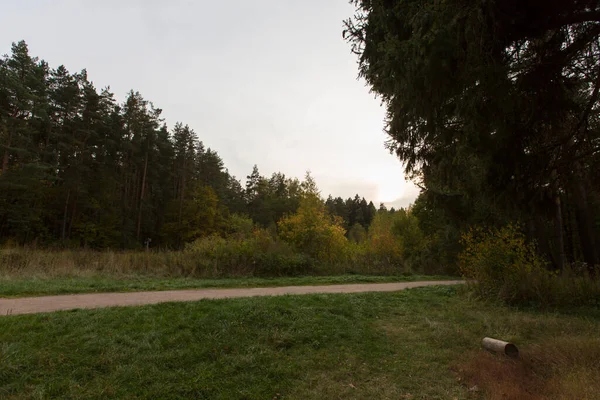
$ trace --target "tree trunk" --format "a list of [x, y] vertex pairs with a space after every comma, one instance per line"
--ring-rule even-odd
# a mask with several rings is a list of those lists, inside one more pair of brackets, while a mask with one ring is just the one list
[[138, 197], [140, 192], [138, 187], [139, 183], [139, 174], [137, 170], [136, 166], [134, 166], [134, 170], [133, 177], [131, 181], [131, 195], [129, 201], [129, 205], [130, 209], [135, 210], [137, 206], [139, 200]]
[[63, 243], [65, 241], [66, 231], [67, 220], [68, 208], [71, 190], [69, 189], [67, 193], [67, 196], [65, 202], [63, 218], [62, 231], [62, 235], [61, 235]]
[[122, 247], [124, 250], [127, 246], [127, 236], [126, 232], [127, 224], [127, 211], [128, 181], [127, 173], [128, 169], [127, 170], [128, 165], [126, 163], [122, 170], [122, 175], [121, 198], [121, 225], [122, 243]]
[[600, 264], [598, 249], [596, 245], [595, 234], [593, 223], [593, 219], [588, 202], [586, 189], [582, 179], [577, 179], [573, 184], [573, 195], [575, 206], [579, 237], [583, 255], [585, 261], [591, 270], [594, 270], [594, 266]]
[[72, 230], [74, 222], [76, 216], [77, 208], [78, 195], [77, 188], [76, 188], [74, 200], [74, 203], [69, 224], [68, 233], [67, 237], [71, 240], [72, 234]]
[[577, 259], [575, 247], [575, 243], [574, 236], [575, 236], [576, 224], [573, 223], [573, 215], [572, 208], [573, 200], [571, 196], [571, 190], [565, 191], [562, 203], [563, 207], [563, 223], [565, 242], [565, 254], [568, 261]]
[[7, 147], [4, 152], [2, 162], [2, 169], [0, 172], [0, 174], [5, 173], [8, 169], [9, 156], [9, 152], [8, 147], [12, 146], [11, 145], [11, 135], [7, 132], [7, 128], [5, 127], [4, 126], [4, 131], [7, 135], [7, 140], [6, 147]]
[[8, 166], [9, 156], [8, 150], [5, 150], [3, 157], [2, 166], [2, 170], [0, 171], [0, 175], [8, 170]]
[[181, 224], [184, 197], [185, 183], [185, 178], [186, 160], [184, 155], [183, 166], [182, 175], [180, 185], [181, 185], [180, 189], [179, 202], [178, 225], [178, 228], [180, 228]]
[[554, 199], [555, 205], [555, 225], [554, 223], [556, 242], [556, 261], [555, 259], [556, 266], [560, 271], [564, 271], [565, 261], [564, 243], [563, 230], [563, 224], [561, 203], [560, 196], [557, 192]]
[[550, 237], [546, 219], [536, 216], [534, 218], [535, 240], [536, 238], [539, 248], [540, 252], [549, 260], [554, 259], [554, 254], [551, 249], [550, 242]]
[[148, 151], [147, 151], [145, 160], [141, 187], [139, 203], [138, 215], [137, 224], [137, 229], [136, 233], [138, 241], [140, 240], [140, 235], [142, 215], [142, 206], [144, 195], [146, 178], [148, 162]]

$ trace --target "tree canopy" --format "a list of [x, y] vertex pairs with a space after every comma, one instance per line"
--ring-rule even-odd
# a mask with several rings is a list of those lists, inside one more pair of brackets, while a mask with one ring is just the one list
[[[386, 130], [389, 136], [388, 146], [403, 162], [408, 173], [429, 193], [425, 198], [460, 214], [460, 209], [471, 211], [465, 220], [488, 223], [517, 218], [529, 224], [531, 234], [547, 248], [560, 248], [551, 255], [558, 266], [562, 264], [565, 208], [573, 209], [576, 230], [585, 260], [592, 264], [600, 262], [597, 250], [598, 226], [593, 224], [598, 214], [598, 175], [596, 166], [600, 154], [598, 106], [600, 83], [600, 3], [596, 1], [575, 1], [501, 0], [488, 2], [417, 0], [355, 0], [356, 15], [345, 22], [344, 35], [359, 58], [359, 72], [387, 107]], [[553, 237], [548, 240], [548, 223], [555, 225]]]

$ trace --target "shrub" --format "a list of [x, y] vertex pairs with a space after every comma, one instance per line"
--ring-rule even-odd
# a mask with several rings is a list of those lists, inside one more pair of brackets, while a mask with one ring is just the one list
[[347, 234], [348, 239], [352, 242], [357, 243], [362, 243], [366, 240], [367, 236], [367, 233], [365, 229], [361, 224], [357, 223], [355, 223], [349, 230]]
[[280, 237], [286, 242], [292, 245], [298, 250], [319, 261], [329, 263], [336, 263], [343, 259], [347, 242], [340, 218], [333, 218], [328, 215], [321, 199], [315, 195], [308, 195], [301, 199], [299, 208], [296, 214], [284, 217], [278, 224]]
[[430, 268], [428, 248], [430, 242], [419, 226], [419, 222], [417, 218], [410, 210], [401, 209], [392, 215], [394, 218], [391, 230], [394, 235], [399, 241], [401, 245], [403, 262], [406, 270], [410, 270], [415, 269], [421, 272], [433, 272], [432, 270], [437, 269], [435, 272], [440, 272], [439, 267], [439, 263], [436, 263], [434, 268]]
[[402, 266], [403, 258], [403, 251], [402, 244], [398, 237], [393, 233], [392, 229], [395, 219], [395, 215], [387, 213], [378, 213], [373, 220], [369, 228], [368, 237], [366, 244], [366, 253], [372, 258], [372, 262], [378, 263], [385, 263], [398, 266]]
[[518, 226], [511, 224], [499, 229], [484, 230], [480, 229], [472, 229], [462, 236], [463, 251], [459, 255], [459, 267], [464, 277], [472, 281], [472, 287], [480, 297], [496, 299], [509, 304], [539, 305], [556, 307], [561, 306], [596, 305], [600, 304], [600, 280], [590, 277], [587, 272], [577, 273], [569, 266], [563, 271], [550, 271], [548, 262], [537, 253], [535, 245], [528, 242]]
[[231, 214], [228, 218], [226, 222], [226, 229], [228, 236], [233, 238], [240, 239], [250, 238], [253, 232], [254, 224], [251, 218], [242, 215], [236, 214]]
[[225, 239], [218, 237], [210, 237], [197, 240], [186, 248], [187, 256], [198, 261], [198, 269], [193, 275], [209, 275], [214, 277], [225, 276], [246, 276], [250, 275], [263, 276], [286, 276], [304, 274], [311, 272], [312, 263], [309, 257], [296, 253], [292, 247], [281, 241], [275, 240], [266, 230], [255, 230], [250, 238], [242, 239]]
[[537, 283], [547, 280], [550, 273], [546, 269], [546, 262], [538, 256], [533, 245], [527, 243], [524, 236], [514, 224], [502, 228], [485, 231], [481, 229], [472, 229], [463, 235], [462, 242], [464, 249], [459, 255], [459, 264], [461, 272], [466, 278], [475, 281], [477, 289], [482, 297], [494, 297], [509, 303], [515, 303], [533, 300], [532, 297], [539, 297], [530, 289], [535, 289], [535, 284], [526, 284], [522, 283], [534, 277]]
[[395, 275], [409, 273], [404, 264], [401, 258], [388, 252], [385, 246], [374, 248], [367, 242], [359, 243], [355, 243], [350, 241], [346, 244], [344, 261], [332, 267], [337, 267], [337, 272], [366, 274], [375, 275]]

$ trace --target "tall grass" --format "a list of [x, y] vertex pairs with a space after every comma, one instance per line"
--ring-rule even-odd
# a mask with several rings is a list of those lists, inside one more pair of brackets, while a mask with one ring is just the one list
[[22, 248], [0, 250], [0, 277], [37, 277], [41, 278], [62, 277], [80, 277], [100, 275], [121, 276], [189, 277], [198, 278], [247, 277], [281, 277], [286, 276], [356, 274], [369, 275], [398, 275], [411, 272], [405, 268], [399, 260], [374, 252], [363, 246], [353, 244], [346, 249], [343, 256], [336, 260], [320, 260], [300, 252], [284, 242], [260, 237], [238, 240], [211, 237], [197, 241], [181, 251], [97, 251], [80, 249], [76, 250], [46, 250]]

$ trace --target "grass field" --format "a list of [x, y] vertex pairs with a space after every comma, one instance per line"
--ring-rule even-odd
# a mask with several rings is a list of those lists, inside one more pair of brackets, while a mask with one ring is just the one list
[[[573, 310], [567, 314], [521, 311], [481, 303], [456, 294], [456, 287], [432, 287], [389, 293], [294, 296], [174, 303], [140, 307], [74, 311], [0, 318], [0, 399], [50, 398], [95, 399], [114, 398], [283, 399], [371, 399], [562, 398], [599, 399], [600, 385], [596, 377], [600, 372], [600, 310]], [[480, 341], [485, 335], [514, 341], [521, 349], [522, 361], [508, 362], [480, 351]], [[513, 397], [501, 397], [503, 391], [510, 390]]]
[[209, 288], [263, 287], [286, 286], [321, 285], [339, 284], [399, 282], [427, 280], [447, 280], [456, 278], [441, 276], [424, 276], [418, 275], [384, 276], [343, 275], [337, 276], [307, 277], [254, 278], [218, 279], [172, 278], [139, 275], [135, 276], [103, 275], [81, 276], [68, 277], [44, 276], [40, 277], [6, 276], [0, 275], [0, 298], [19, 297], [41, 295], [66, 294], [104, 292], [121, 292]]

